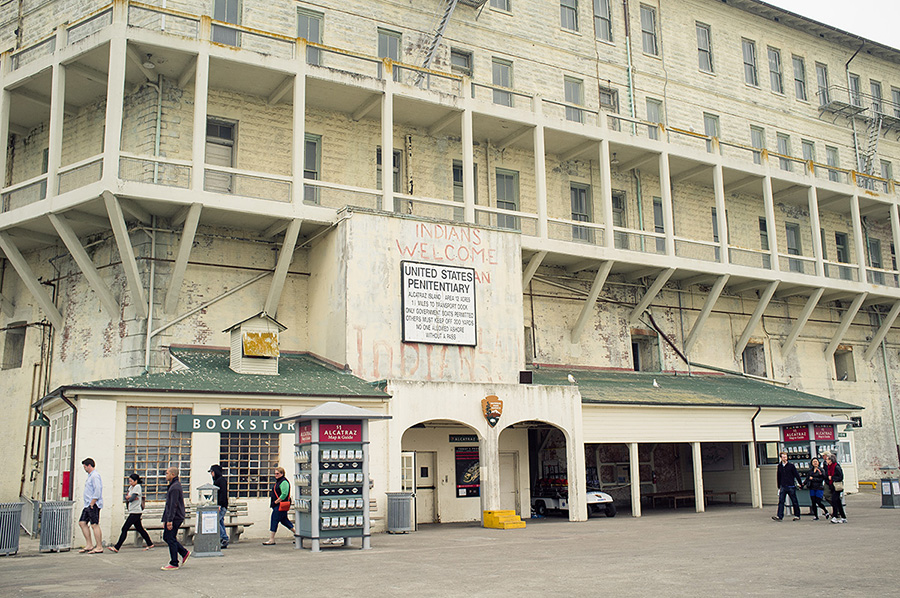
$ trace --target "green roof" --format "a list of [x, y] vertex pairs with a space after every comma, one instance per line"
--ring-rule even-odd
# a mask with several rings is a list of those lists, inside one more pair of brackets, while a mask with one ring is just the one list
[[368, 382], [347, 372], [341, 371], [317, 359], [305, 354], [282, 353], [279, 358], [279, 375], [238, 374], [229, 368], [229, 354], [227, 350], [172, 347], [169, 353], [188, 368], [166, 372], [82, 383], [65, 387], [67, 389], [84, 389], [165, 392], [208, 393], [359, 398], [387, 399], [389, 395]]
[[677, 406], [763, 407], [814, 409], [827, 409], [858, 410], [862, 407], [735, 375], [719, 374], [688, 375], [659, 372], [635, 372], [559, 369], [534, 369], [532, 383], [546, 385], [571, 385], [567, 378], [570, 373], [574, 377], [584, 404], [658, 405]]

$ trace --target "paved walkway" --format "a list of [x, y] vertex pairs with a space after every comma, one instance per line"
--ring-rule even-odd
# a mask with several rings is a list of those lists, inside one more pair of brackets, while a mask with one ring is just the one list
[[836, 525], [804, 517], [801, 521], [772, 522], [773, 506], [760, 511], [744, 506], [713, 506], [703, 515], [687, 509], [648, 509], [640, 520], [623, 513], [612, 519], [603, 517], [577, 524], [558, 518], [529, 521], [526, 529], [505, 531], [484, 529], [473, 524], [431, 525], [406, 535], [377, 534], [372, 540], [373, 550], [327, 549], [318, 554], [293, 550], [289, 537], [281, 531], [276, 547], [261, 547], [259, 539], [246, 539], [228, 549], [222, 558], [191, 559], [183, 569], [166, 573], [158, 568], [168, 560], [163, 546], [147, 552], [127, 546], [118, 554], [38, 553], [36, 542], [23, 538], [18, 556], [0, 557], [0, 596], [113, 596], [142, 597], [313, 596], [324, 598], [474, 596], [699, 596], [889, 596], [900, 592], [900, 562], [897, 551], [900, 534], [900, 509], [880, 509], [880, 495], [867, 491], [848, 497], [849, 524]]

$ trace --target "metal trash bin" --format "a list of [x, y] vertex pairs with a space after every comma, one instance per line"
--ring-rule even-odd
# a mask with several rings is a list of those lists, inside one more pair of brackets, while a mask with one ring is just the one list
[[896, 478], [881, 478], [881, 487], [882, 503], [881, 508], [900, 508], [900, 481]]
[[415, 531], [415, 522], [413, 518], [413, 502], [414, 494], [411, 492], [387, 492], [388, 501], [387, 506], [388, 517], [387, 518], [387, 533], [404, 533]]
[[44, 552], [57, 552], [70, 550], [72, 546], [73, 512], [74, 503], [70, 501], [47, 501], [41, 503], [40, 522], [40, 536], [39, 551]]
[[23, 503], [19, 502], [12, 503], [0, 503], [0, 555], [6, 556], [18, 553], [19, 543], [19, 530], [21, 522], [21, 516]]

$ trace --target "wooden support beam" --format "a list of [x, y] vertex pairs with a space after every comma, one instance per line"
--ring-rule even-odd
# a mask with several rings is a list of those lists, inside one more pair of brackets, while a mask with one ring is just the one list
[[770, 283], [759, 299], [757, 305], [735, 347], [735, 356], [740, 356], [748, 343], [754, 329], [761, 319], [780, 281], [777, 280]]
[[176, 258], [165, 299], [164, 308], [165, 313], [174, 313], [176, 308], [193, 243], [199, 222], [202, 206], [198, 203], [193, 203], [189, 208], [182, 233]]
[[53, 326], [59, 330], [63, 329], [63, 319], [61, 314], [14, 243], [11, 237], [5, 232], [0, 232], [0, 246], [9, 261], [44, 312], [46, 316]]
[[868, 294], [867, 292], [859, 293], [845, 313], [831, 341], [825, 351], [826, 360], [831, 360], [838, 346], [839, 345]]
[[824, 292], [824, 288], [818, 288], [810, 295], [801, 313], [795, 322], [788, 336], [782, 344], [782, 354], [784, 355], [788, 353], [801, 333], [816, 306], [819, 302]]
[[900, 300], [894, 304], [875, 335], [872, 339], [864, 354], [864, 360], [868, 361], [873, 357], [875, 352], [881, 344], [900, 312]]
[[547, 251], [540, 251], [531, 256], [527, 265], [523, 272], [522, 286], [523, 290], [528, 287], [532, 278], [538, 269], [543, 260], [547, 256]]
[[670, 268], [661, 272], [635, 308], [631, 313], [629, 319], [629, 325], [632, 326], [636, 324], [643, 313], [646, 310], [668, 280], [675, 271], [675, 268]]
[[56, 214], [50, 213], [48, 217], [85, 277], [91, 287], [98, 296], [103, 307], [111, 320], [117, 320], [120, 312], [119, 306], [108, 286], [103, 280], [93, 262], [65, 217]]
[[352, 121], [358, 121], [367, 116], [370, 112], [381, 104], [382, 96], [379, 94], [363, 102], [351, 116]]
[[451, 111], [450, 113], [439, 119], [428, 129], [429, 135], [433, 137], [436, 136], [449, 126], [455, 122], [460, 121], [461, 117], [461, 112]]
[[302, 219], [292, 219], [285, 232], [282, 246], [264, 308], [265, 313], [275, 319], [278, 307], [286, 279], [287, 273], [293, 259], [294, 252], [302, 223]]
[[580, 144], [565, 152], [559, 155], [559, 162], [567, 162], [590, 150], [595, 150], [599, 142], [592, 140]]
[[570, 337], [573, 344], [578, 342], [589, 317], [592, 313], [594, 307], [612, 267], [613, 261], [607, 261], [601, 264], [595, 277], [588, 296], [583, 303], [582, 309], [576, 322], [571, 331]]
[[676, 175], [671, 178], [672, 183], [680, 183], [688, 180], [697, 175], [712, 169], [714, 166], [707, 164], [701, 164]]
[[726, 193], [733, 193], [742, 189], [750, 185], [755, 182], [760, 183], [763, 179], [756, 175], [750, 175], [726, 185], [724, 189]]
[[279, 103], [284, 96], [293, 88], [294, 80], [294, 76], [286, 76], [280, 85], [271, 93], [267, 99], [267, 104], [271, 106]]
[[121, 208], [116, 197], [110, 191], [104, 191], [102, 195], [116, 241], [128, 285], [132, 295], [132, 302], [139, 318], [146, 318], [148, 314], [148, 305], [141, 282], [140, 274], [137, 265], [133, 248]]
[[130, 199], [120, 198], [119, 202], [124, 212], [146, 225], [150, 225], [152, 220], [151, 214], [144, 209], [136, 202]]
[[184, 89], [186, 86], [195, 75], [197, 63], [197, 57], [195, 54], [178, 77], [178, 89]]
[[615, 169], [619, 172], [628, 172], [650, 162], [657, 161], [659, 158], [659, 154], [652, 153], [648, 155], [644, 155], [629, 161], [620, 163]]
[[715, 304], [722, 292], [730, 276], [726, 274], [718, 278], [709, 293], [702, 309], [697, 319], [694, 323], [684, 344], [684, 351], [688, 356]]
[[532, 133], [535, 127], [530, 126], [525, 126], [517, 130], [498, 142], [495, 146], [496, 149], [504, 149], [513, 143]]

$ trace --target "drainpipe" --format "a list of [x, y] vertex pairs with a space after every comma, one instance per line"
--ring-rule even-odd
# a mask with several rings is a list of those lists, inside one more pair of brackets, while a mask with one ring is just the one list
[[[75, 460], [76, 435], [77, 427], [77, 420], [78, 410], [74, 403], [65, 396], [65, 390], [60, 390], [60, 397], [72, 410], [72, 427], [70, 453], [70, 458], [69, 497], [70, 501], [74, 501], [74, 482]], [[47, 473], [45, 468], [44, 475], [46, 484], [46, 477]]]
[[[629, 108], [629, 114], [632, 119], [635, 119], [634, 91], [633, 65], [630, 28], [628, 0], [623, 0], [623, 4], [625, 31], [626, 48], [627, 58], [627, 84]], [[635, 126], [632, 122], [632, 128], [634, 132]]]
[[[762, 496], [759, 464], [756, 458], [756, 453], [754, 452], [753, 455], [753, 459], [756, 464], [755, 470], [752, 472], [751, 487], [751, 504], [757, 497], [759, 500], [759, 508], [763, 508], [762, 501]], [[756, 411], [751, 419], [751, 427], [753, 443], [753, 452], [756, 451], [757, 445], [756, 425], [755, 422], [756, 418], [761, 410], [761, 406], [756, 406]], [[754, 485], [756, 489], [754, 493]]]
[[[633, 170], [632, 173], [635, 180], [636, 197], [638, 213], [638, 227], [642, 232], [644, 229], [644, 225], [642, 211], [642, 188], [639, 170]], [[640, 245], [642, 253], [645, 249], [645, 238], [642, 234], [640, 237]], [[654, 230], [655, 232], [655, 225]]]
[[151, 228], [150, 232], [151, 242], [151, 258], [150, 263], [148, 311], [146, 329], [144, 373], [149, 373], [150, 361], [150, 350], [152, 334], [153, 311], [155, 278], [156, 256], [156, 217], [151, 215]]

